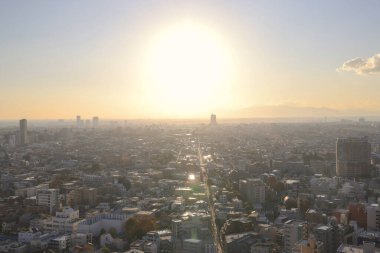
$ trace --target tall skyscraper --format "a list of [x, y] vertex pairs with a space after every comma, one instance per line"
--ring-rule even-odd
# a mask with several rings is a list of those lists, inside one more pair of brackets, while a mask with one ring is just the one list
[[210, 125], [216, 125], [217, 123], [216, 119], [216, 115], [215, 114], [211, 114], [210, 119]]
[[99, 123], [99, 117], [95, 116], [92, 118], [92, 123], [93, 127], [98, 127]]
[[81, 116], [79, 115], [77, 115], [76, 118], [76, 124], [77, 128], [81, 128], [82, 124]]
[[362, 138], [338, 138], [336, 144], [336, 175], [344, 177], [366, 177], [370, 175], [370, 165], [371, 145], [368, 141], [367, 137]]
[[21, 119], [19, 123], [20, 123], [20, 144], [22, 145], [26, 145], [28, 143], [27, 128], [27, 120], [25, 119]]

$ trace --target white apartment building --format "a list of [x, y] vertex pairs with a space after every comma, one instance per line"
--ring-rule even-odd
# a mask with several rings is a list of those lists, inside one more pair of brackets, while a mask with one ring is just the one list
[[48, 206], [51, 214], [58, 208], [60, 203], [59, 200], [59, 190], [57, 189], [46, 189], [48, 190], [43, 189], [39, 189], [38, 191], [37, 189], [37, 205], [46, 206]]
[[79, 233], [83, 233], [87, 234], [90, 233], [94, 235], [95, 236], [99, 236], [102, 228], [106, 230], [107, 231], [111, 228], [112, 228], [116, 229], [117, 233], [120, 233], [124, 231], [124, 226], [125, 222], [129, 216], [128, 216], [124, 214], [106, 213], [101, 213], [95, 215], [91, 217], [89, 217], [79, 222], [77, 229], [78, 234]]
[[57, 211], [55, 216], [50, 220], [46, 220], [44, 226], [45, 230], [50, 231], [55, 231], [65, 233], [75, 233], [77, 229], [77, 227], [80, 221], [79, 218], [79, 210], [75, 210], [70, 207], [64, 207], [62, 211]]

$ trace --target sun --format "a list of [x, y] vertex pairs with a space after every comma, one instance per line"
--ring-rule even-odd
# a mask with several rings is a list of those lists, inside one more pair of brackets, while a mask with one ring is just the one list
[[147, 52], [146, 64], [147, 68], [146, 75], [148, 79], [150, 91], [156, 99], [159, 99], [159, 106], [169, 112], [179, 112], [188, 113], [194, 111], [207, 110], [216, 104], [218, 99], [217, 94], [225, 91], [228, 84], [230, 64], [227, 47], [223, 44], [223, 40], [213, 31], [209, 27], [189, 22], [184, 22], [171, 26], [159, 33], [152, 42], [151, 46]]

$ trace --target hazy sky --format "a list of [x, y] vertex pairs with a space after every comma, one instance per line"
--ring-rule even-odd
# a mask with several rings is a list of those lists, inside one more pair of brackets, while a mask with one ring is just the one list
[[0, 6], [0, 119], [35, 118], [74, 118], [78, 113], [85, 118], [97, 115], [103, 118], [127, 118], [186, 117], [199, 116], [223, 108], [231, 109], [262, 105], [289, 105], [338, 108], [380, 109], [380, 54], [380, 1], [351, 1], [347, 0], [305, 1], [163, 1], [76, 1], [32, 1], [2, 0]]

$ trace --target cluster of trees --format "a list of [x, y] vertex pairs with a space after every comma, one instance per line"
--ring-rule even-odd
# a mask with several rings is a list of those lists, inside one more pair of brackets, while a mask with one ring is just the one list
[[131, 188], [131, 184], [130, 180], [126, 179], [128, 178], [124, 176], [122, 176], [118, 178], [118, 182], [121, 184], [123, 184], [127, 191], [128, 190]]
[[79, 178], [73, 175], [69, 174], [63, 174], [65, 173], [57, 175], [56, 175], [49, 184], [49, 187], [52, 188], [60, 188], [63, 184], [73, 180], [79, 180]]
[[132, 242], [138, 239], [140, 239], [148, 232], [156, 229], [156, 219], [153, 217], [149, 215], [137, 215], [128, 219], [125, 224], [125, 231], [129, 242]]
[[304, 164], [309, 165], [310, 165], [310, 161], [313, 160], [323, 160], [323, 156], [322, 158], [318, 153], [314, 152], [306, 152], [308, 153], [304, 152], [302, 156]]

